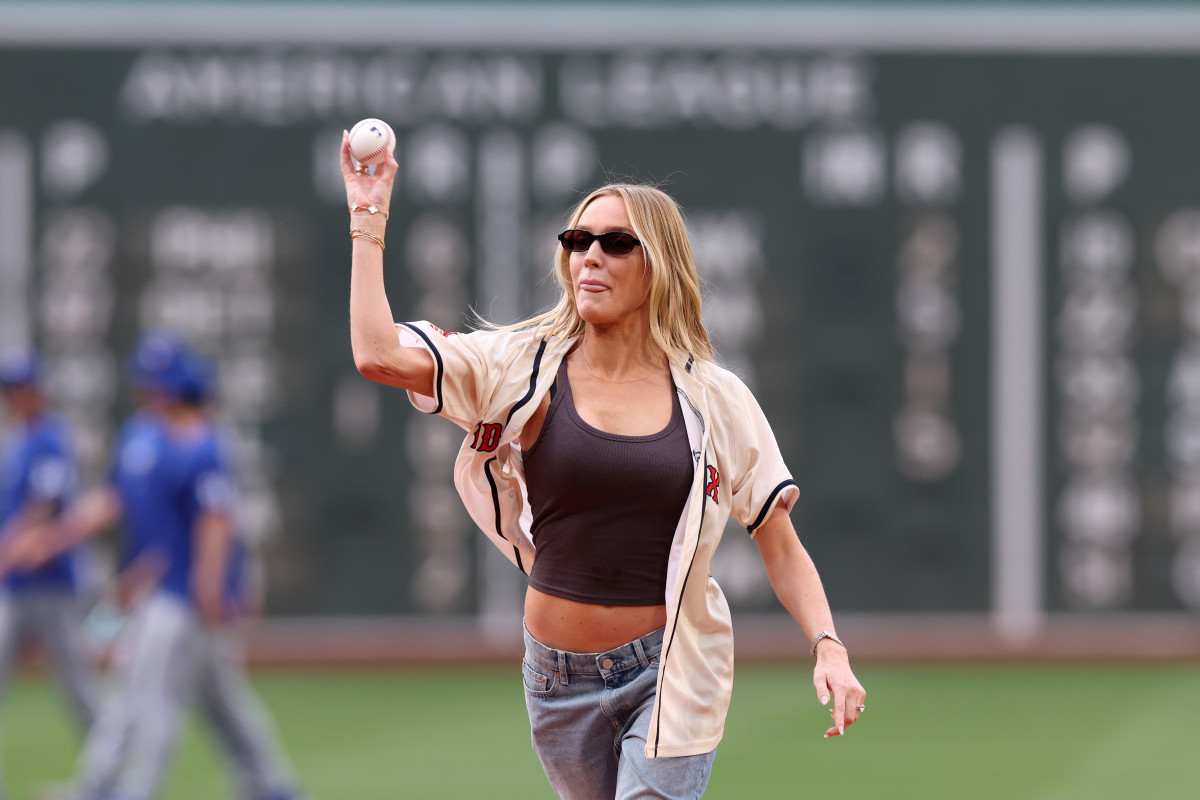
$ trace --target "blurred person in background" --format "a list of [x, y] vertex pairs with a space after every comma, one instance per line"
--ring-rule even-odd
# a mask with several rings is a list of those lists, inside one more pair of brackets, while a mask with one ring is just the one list
[[[211, 408], [212, 378], [208, 364], [172, 333], [154, 330], [141, 337], [130, 359], [130, 370], [139, 407], [122, 428], [107, 485], [93, 489], [67, 510], [54, 528], [53, 549], [67, 548], [121, 522], [125, 533], [124, 566], [117, 594], [129, 617], [118, 646], [116, 688], [86, 744], [73, 796], [82, 800], [149, 800], [157, 796], [173, 756], [183, 714], [196, 703], [231, 760], [240, 800], [289, 800], [298, 796], [293, 770], [279, 747], [273, 725], [244, 673], [236, 627], [246, 613], [245, 550], [235, 526], [236, 481], [224, 433], [215, 422]], [[44, 550], [29, 557], [46, 558], [54, 551]]]
[[373, 176], [354, 164], [345, 136], [340, 157], [352, 222], [351, 339], [356, 366], [373, 381], [405, 389], [418, 410], [444, 416], [468, 431], [455, 465], [455, 483], [475, 522], [529, 579], [525, 602], [524, 686], [534, 749], [556, 794], [568, 800], [700, 797], [707, 786], [733, 688], [733, 640], [729, 608], [708, 569], [730, 513], [754, 536], [776, 594], [810, 639], [817, 697], [834, 715], [825, 737], [841, 736], [864, 710], [865, 691], [852, 672], [846, 650], [837, 636], [820, 578], [787, 516], [798, 495], [763, 412], [743, 382], [717, 365], [701, 316], [699, 284], [682, 215], [672, 198], [653, 187], [625, 184], [604, 186], [583, 198], [572, 214], [553, 268], [562, 294], [555, 308], [520, 323], [463, 334], [446, 334], [427, 322], [394, 324], [383, 281], [384, 235], [396, 165], [391, 153]]
[[10, 424], [0, 463], [0, 619], [0, 693], [4, 690], [24, 640], [37, 639], [49, 653], [77, 719], [85, 731], [95, 722], [98, 700], [98, 681], [84, 629], [87, 600], [80, 591], [83, 567], [78, 549], [69, 549], [34, 569], [22, 569], [8, 562], [19, 542], [59, 515], [67, 504], [77, 485], [77, 469], [66, 421], [51, 411], [41, 381], [39, 359], [28, 350], [13, 350], [0, 355], [0, 389]]

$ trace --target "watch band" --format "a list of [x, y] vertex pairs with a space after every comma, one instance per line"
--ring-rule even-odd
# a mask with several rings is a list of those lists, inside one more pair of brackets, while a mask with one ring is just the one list
[[822, 630], [814, 637], [811, 643], [810, 650], [811, 655], [815, 658], [818, 644], [824, 639], [829, 639], [846, 649], [845, 643], [836, 635], [828, 631]]

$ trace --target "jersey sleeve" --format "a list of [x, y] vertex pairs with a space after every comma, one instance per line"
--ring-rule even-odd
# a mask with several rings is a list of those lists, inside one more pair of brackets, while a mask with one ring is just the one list
[[60, 505], [66, 502], [74, 486], [74, 472], [70, 460], [61, 454], [46, 454], [34, 458], [30, 466], [29, 481], [29, 501], [37, 503], [54, 503]]
[[34, 503], [52, 503], [61, 506], [67, 501], [75, 486], [75, 470], [71, 452], [68, 444], [61, 435], [47, 435], [40, 438], [30, 454], [28, 466], [28, 490], [27, 501]]
[[110, 456], [106, 478], [107, 482], [113, 487], [119, 487], [123, 470], [123, 461], [127, 456], [127, 449], [130, 443], [134, 438], [138, 429], [136, 419], [130, 419], [123, 424], [118, 434], [117, 439]]
[[479, 331], [468, 333], [448, 333], [425, 321], [400, 323], [396, 325], [400, 343], [407, 347], [424, 347], [432, 354], [435, 364], [433, 395], [428, 397], [409, 390], [409, 401], [423, 413], [440, 415], [469, 430], [478, 419], [503, 377], [505, 351], [500, 343], [505, 335], [490, 331]]
[[758, 402], [746, 387], [740, 386], [740, 396], [732, 407], [741, 409], [741, 416], [737, 423], [740, 442], [737, 474], [732, 476], [732, 516], [753, 535], [778, 504], [789, 512], [799, 496], [799, 489], [785, 463], [770, 425]]
[[231, 462], [220, 447], [214, 444], [203, 449], [197, 458], [189, 488], [199, 513], [233, 513], [237, 499], [236, 481]]

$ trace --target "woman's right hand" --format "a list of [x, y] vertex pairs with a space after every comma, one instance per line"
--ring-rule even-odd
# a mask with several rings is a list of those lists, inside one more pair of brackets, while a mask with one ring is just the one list
[[[357, 170], [349, 146], [349, 134], [344, 133], [341, 151], [341, 168], [346, 187], [348, 208], [358, 207], [351, 214], [351, 228], [361, 232], [353, 235], [352, 270], [350, 294], [350, 338], [356, 366], [362, 375], [375, 382], [432, 396], [434, 392], [435, 363], [428, 350], [418, 347], [405, 347], [400, 344], [383, 283], [382, 239], [398, 164], [389, 150], [373, 176]], [[370, 206], [375, 206], [378, 213], [369, 213]]]
[[383, 212], [389, 211], [393, 185], [398, 166], [392, 152], [388, 151], [384, 162], [376, 166], [374, 176], [363, 172], [356, 171], [356, 164], [350, 152], [349, 133], [344, 131], [341, 152], [341, 167], [346, 189], [348, 208], [358, 206], [359, 212], [373, 205]]

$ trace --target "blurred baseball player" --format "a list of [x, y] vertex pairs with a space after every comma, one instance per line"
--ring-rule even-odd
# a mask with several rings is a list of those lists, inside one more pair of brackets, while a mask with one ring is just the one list
[[21, 542], [62, 511], [76, 485], [76, 467], [65, 421], [50, 411], [41, 385], [39, 362], [31, 352], [21, 350], [0, 355], [0, 387], [12, 426], [0, 464], [0, 613], [0, 693], [4, 688], [23, 639], [38, 638], [50, 654], [74, 711], [85, 730], [91, 726], [97, 713], [97, 681], [83, 629], [84, 601], [80, 594], [75, 551], [67, 551], [36, 569], [5, 568]]
[[131, 360], [131, 371], [140, 396], [140, 408], [123, 428], [108, 484], [91, 491], [65, 513], [57, 528], [56, 547], [67, 547], [123, 520], [126, 533], [126, 568], [120, 596], [133, 607], [117, 656], [119, 686], [87, 741], [75, 795], [82, 800], [151, 800], [159, 791], [174, 752], [182, 714], [196, 702], [234, 764], [239, 798], [246, 800], [282, 800], [295, 797], [293, 772], [276, 746], [271, 723], [246, 680], [230, 627], [244, 612], [242, 580], [244, 553], [232, 520], [237, 491], [227, 452], [207, 404], [211, 383], [207, 365], [172, 334], [153, 332], [140, 339]]

